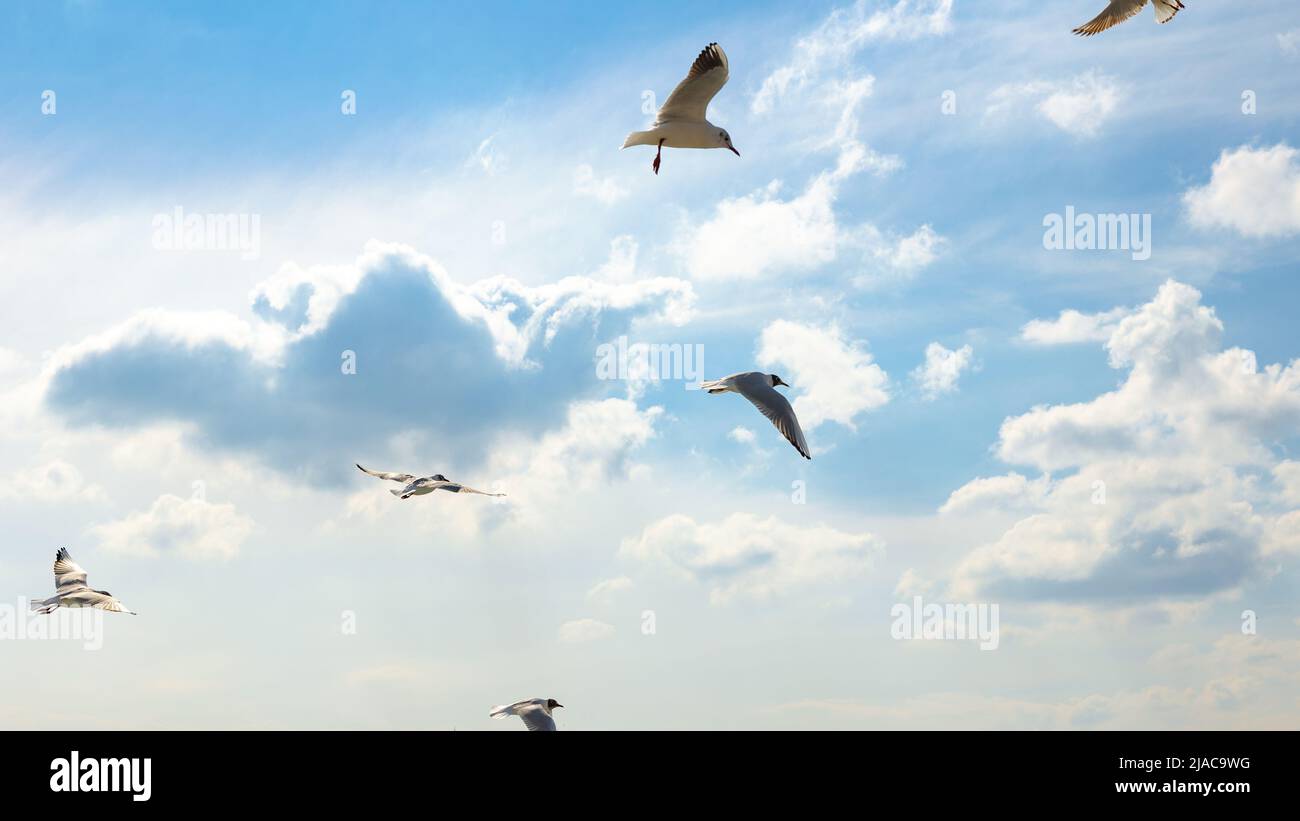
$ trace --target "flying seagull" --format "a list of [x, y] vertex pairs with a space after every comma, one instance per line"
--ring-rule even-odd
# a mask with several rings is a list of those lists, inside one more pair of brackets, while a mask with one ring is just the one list
[[686, 77], [677, 86], [660, 109], [650, 130], [630, 132], [622, 148], [638, 145], [657, 145], [657, 152], [652, 166], [656, 175], [660, 167], [662, 147], [689, 148], [725, 148], [740, 156], [726, 130], [710, 123], [706, 117], [707, 105], [727, 81], [729, 75], [728, 60], [722, 48], [716, 43], [710, 43], [697, 57]]
[[31, 609], [42, 614], [48, 614], [61, 606], [69, 608], [94, 608], [113, 612], [136, 613], [127, 609], [108, 592], [89, 588], [86, 583], [87, 572], [73, 561], [66, 548], [61, 548], [57, 551], [53, 568], [56, 585], [56, 595], [47, 599], [32, 599]]
[[[1091, 36], [1106, 30], [1137, 15], [1149, 0], [1111, 0], [1106, 8], [1095, 18], [1086, 24], [1073, 30], [1076, 35]], [[1157, 23], [1166, 23], [1173, 19], [1177, 12], [1185, 7], [1181, 0], [1151, 0]]]
[[507, 494], [484, 492], [449, 480], [439, 473], [429, 477], [417, 477], [410, 474], [373, 471], [356, 464], [362, 472], [380, 479], [398, 482], [405, 486], [400, 490], [389, 490], [393, 495], [405, 500], [412, 496], [428, 494], [436, 490], [443, 490], [455, 493], [472, 493], [503, 498]]
[[564, 706], [554, 699], [545, 699], [537, 698], [517, 702], [513, 704], [493, 707], [489, 714], [493, 718], [500, 719], [510, 716], [519, 716], [529, 731], [556, 731], [557, 728], [552, 714], [553, 710]]
[[782, 434], [799, 452], [806, 459], [811, 459], [806, 441], [793, 409], [785, 396], [775, 390], [776, 385], [791, 386], [776, 375], [757, 372], [748, 372], [730, 375], [722, 379], [702, 382], [700, 386], [711, 394], [735, 392], [749, 400]]

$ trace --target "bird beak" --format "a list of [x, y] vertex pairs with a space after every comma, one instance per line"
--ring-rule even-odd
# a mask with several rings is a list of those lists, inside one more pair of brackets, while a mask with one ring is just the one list
[[778, 378], [777, 384], [782, 386], [791, 387], [793, 387], [792, 386], [782, 380]]
[[555, 708], [562, 708], [565, 706], [561, 704], [556, 703]]
[[728, 148], [739, 157], [740, 156], [740, 152], [732, 146], [729, 145]]

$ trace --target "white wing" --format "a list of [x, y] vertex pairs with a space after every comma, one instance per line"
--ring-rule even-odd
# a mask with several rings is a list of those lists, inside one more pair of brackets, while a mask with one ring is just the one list
[[85, 589], [87, 574], [81, 567], [72, 560], [66, 548], [60, 548], [56, 553], [56, 558], [53, 568], [56, 584], [56, 592], [61, 595]]
[[493, 707], [489, 713], [490, 717], [498, 719], [516, 715], [522, 718], [529, 730], [555, 730], [555, 725], [553, 720], [545, 711], [546, 700], [538, 698], [519, 701], [512, 704]]
[[392, 473], [368, 470], [356, 463], [356, 467], [368, 475], [384, 480], [388, 480], [407, 484], [413, 481], [416, 477], [410, 474], [402, 473]]
[[547, 713], [542, 705], [533, 705], [516, 711], [521, 718], [529, 731], [556, 731], [557, 727], [552, 716]]
[[806, 459], [812, 459], [803, 433], [792, 407], [787, 399], [770, 384], [768, 375], [755, 372], [733, 381], [736, 391], [753, 403], [759, 410]]
[[1163, 24], [1172, 20], [1179, 10], [1185, 8], [1181, 0], [1154, 0], [1153, 7], [1157, 22]]
[[501, 493], [487, 492], [478, 490], [461, 484], [449, 482], [441, 487], [441, 489], [457, 493], [470, 493], [498, 497], [503, 497], [507, 494]]
[[1148, 0], [1112, 0], [1099, 15], [1089, 22], [1073, 30], [1077, 34], [1084, 36], [1091, 36], [1106, 30], [1136, 15], [1145, 5]]
[[656, 123], [675, 121], [705, 122], [708, 104], [727, 81], [729, 74], [727, 57], [721, 47], [712, 42], [699, 55], [693, 63], [687, 77], [679, 83], [658, 112]]

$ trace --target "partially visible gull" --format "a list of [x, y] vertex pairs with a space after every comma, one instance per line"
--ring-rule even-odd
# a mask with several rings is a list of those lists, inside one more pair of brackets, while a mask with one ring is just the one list
[[677, 86], [660, 109], [650, 130], [631, 132], [622, 147], [641, 145], [656, 145], [657, 151], [652, 167], [656, 175], [660, 169], [662, 147], [693, 148], [726, 148], [739, 156], [727, 131], [709, 122], [706, 117], [707, 105], [727, 81], [729, 74], [728, 60], [722, 48], [715, 42], [703, 49], [692, 65], [688, 75]]
[[411, 474], [382, 472], [369, 470], [357, 464], [357, 466], [362, 472], [380, 479], [398, 482], [405, 486], [400, 490], [389, 490], [393, 495], [403, 499], [418, 495], [425, 495], [438, 489], [455, 493], [470, 493], [503, 498], [506, 494], [481, 491], [449, 480], [441, 474], [425, 477], [417, 477]]
[[86, 581], [87, 576], [86, 571], [73, 561], [66, 548], [61, 548], [57, 551], [53, 568], [56, 585], [56, 595], [47, 599], [32, 599], [31, 604], [32, 610], [44, 614], [50, 613], [59, 607], [74, 608], [93, 608], [113, 612], [136, 613], [127, 609], [107, 591], [95, 590], [88, 587]]
[[[1149, 0], [1111, 0], [1105, 9], [1096, 18], [1072, 31], [1083, 36], [1091, 36], [1106, 30], [1137, 15]], [[1157, 23], [1166, 23], [1173, 19], [1177, 12], [1185, 7], [1181, 0], [1151, 0]]]
[[790, 386], [777, 375], [758, 372], [747, 372], [730, 375], [722, 379], [702, 382], [700, 386], [711, 394], [735, 392], [749, 400], [782, 434], [799, 452], [806, 459], [811, 459], [810, 452], [794, 411], [786, 397], [775, 390], [776, 385]]
[[553, 710], [564, 706], [554, 699], [546, 699], [537, 698], [517, 702], [513, 704], [493, 707], [488, 715], [493, 718], [500, 719], [510, 716], [519, 716], [529, 731], [556, 731], [557, 727], [552, 715]]

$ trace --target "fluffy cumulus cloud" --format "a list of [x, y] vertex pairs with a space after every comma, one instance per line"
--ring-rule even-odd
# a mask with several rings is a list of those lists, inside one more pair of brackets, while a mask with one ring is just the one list
[[1104, 342], [1109, 339], [1119, 321], [1130, 314], [1129, 309], [1121, 307], [1109, 311], [1092, 314], [1087, 314], [1071, 309], [1063, 310], [1055, 320], [1034, 319], [1021, 328], [1021, 339], [1032, 344], [1045, 346], [1092, 342]]
[[232, 504], [210, 502], [198, 498], [185, 499], [169, 494], [157, 498], [149, 510], [130, 514], [122, 519], [91, 528], [106, 550], [126, 554], [146, 556], [176, 555], [195, 560], [226, 560], [236, 556], [241, 546], [253, 530], [254, 524], [250, 518], [239, 513]]
[[1123, 89], [1116, 79], [1090, 71], [1064, 81], [1037, 80], [1028, 82], [1002, 85], [990, 94], [986, 111], [986, 119], [993, 120], [1005, 119], [1019, 111], [1029, 108], [1061, 130], [1077, 137], [1090, 138], [1098, 135], [1106, 123], [1118, 109], [1123, 96]]
[[776, 180], [756, 192], [719, 201], [713, 215], [697, 226], [690, 226], [678, 246], [684, 262], [692, 277], [702, 280], [749, 280], [776, 274], [805, 274], [818, 270], [849, 252], [865, 269], [868, 263], [882, 264], [911, 273], [932, 261], [941, 240], [928, 225], [906, 237], [890, 236], [869, 223], [851, 228], [841, 225], [833, 208], [840, 186], [847, 179], [863, 171], [885, 175], [900, 166], [898, 161], [853, 143], [842, 152], [835, 167], [817, 175], [799, 195], [782, 198], [782, 183]]
[[969, 344], [955, 350], [948, 349], [938, 342], [931, 342], [926, 349], [924, 362], [912, 372], [912, 377], [920, 388], [925, 399], [932, 400], [944, 394], [955, 392], [960, 375], [972, 366], [973, 350]]
[[1213, 165], [1210, 180], [1205, 186], [1189, 188], [1183, 198], [1191, 222], [1198, 227], [1229, 229], [1247, 237], [1262, 238], [1289, 236], [1300, 233], [1300, 151], [1284, 143], [1267, 148], [1246, 146], [1224, 151]]
[[664, 565], [697, 582], [708, 585], [712, 604], [726, 604], [739, 599], [761, 600], [859, 578], [870, 571], [876, 558], [883, 552], [884, 544], [871, 533], [842, 531], [825, 525], [806, 527], [789, 524], [773, 516], [763, 518], [747, 513], [736, 513], [717, 523], [699, 523], [687, 515], [670, 515], [646, 527], [640, 536], [623, 541], [621, 554], [652, 564]]
[[535, 287], [501, 276], [466, 285], [454, 281], [437, 263], [405, 247], [371, 244], [356, 265], [345, 269], [286, 269], [253, 292], [253, 323], [223, 314], [185, 315], [145, 312], [106, 332], [56, 352], [47, 367], [46, 407], [72, 423], [122, 428], [180, 421], [200, 446], [256, 454], [281, 471], [329, 482], [341, 463], [383, 461], [395, 437], [423, 430], [447, 462], [478, 460], [502, 428], [537, 434], [564, 422], [571, 402], [601, 388], [592, 378], [595, 348], [640, 320], [681, 322], [688, 316], [693, 295], [689, 283], [665, 277], [618, 283], [573, 276]]
[[87, 481], [81, 472], [76, 466], [61, 459], [56, 459], [45, 464], [18, 472], [6, 480], [0, 481], [0, 499], [11, 498], [26, 501], [49, 502], [62, 502], [78, 499], [89, 501], [104, 501], [108, 496], [99, 485]]
[[888, 374], [876, 363], [862, 341], [846, 339], [837, 326], [821, 327], [778, 319], [767, 326], [760, 336], [757, 358], [762, 367], [785, 368], [785, 373], [777, 372], [798, 391], [793, 405], [802, 426], [807, 432], [830, 420], [855, 430], [855, 418], [865, 412], [882, 406], [890, 400]]
[[1277, 557], [1300, 549], [1300, 526], [1292, 464], [1282, 456], [1300, 428], [1300, 361], [1259, 367], [1252, 351], [1222, 347], [1223, 324], [1194, 288], [1170, 280], [1148, 303], [1128, 312], [1113, 326], [1105, 343], [1111, 367], [1127, 373], [1119, 387], [1085, 402], [1037, 407], [1003, 422], [995, 452], [1006, 463], [1035, 467], [1043, 473], [1032, 480], [1017, 474], [979, 479], [955, 491], [944, 507], [946, 514], [977, 508], [1014, 514], [1014, 523], [996, 540], [972, 550], [955, 573], [959, 588], [1008, 597], [1130, 601], [1153, 597], [1197, 597], [1237, 588], [1262, 572]]

